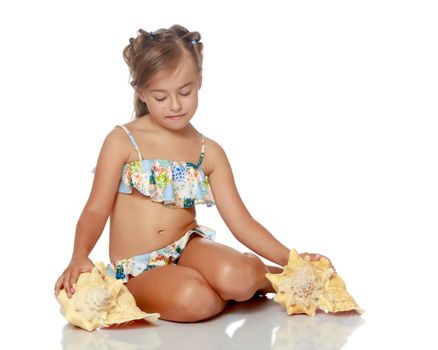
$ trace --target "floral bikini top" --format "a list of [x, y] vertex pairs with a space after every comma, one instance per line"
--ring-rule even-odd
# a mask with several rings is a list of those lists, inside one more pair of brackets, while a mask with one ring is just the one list
[[[140, 159], [124, 164], [122, 171], [118, 192], [132, 194], [132, 188], [134, 188], [144, 195], [156, 202], [164, 202], [164, 206], [172, 208], [188, 208], [198, 204], [205, 204], [209, 207], [215, 205], [212, 191], [208, 180], [208, 176], [204, 174], [201, 164], [204, 157], [205, 141], [205, 136], [201, 133], [201, 142], [202, 146], [201, 151], [200, 158], [197, 164], [184, 161], [177, 161], [166, 159], [143, 159], [140, 151], [133, 137], [127, 128], [122, 125], [115, 125], [124, 129], [131, 141]], [[95, 172], [96, 166], [92, 172]]]

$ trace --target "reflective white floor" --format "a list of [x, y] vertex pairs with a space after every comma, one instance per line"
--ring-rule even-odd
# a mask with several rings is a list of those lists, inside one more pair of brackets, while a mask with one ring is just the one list
[[[222, 313], [210, 319], [195, 323], [181, 323], [158, 320], [154, 323], [139, 320], [127, 326], [104, 328], [89, 332], [69, 324], [59, 312], [59, 305], [52, 294], [51, 273], [47, 277], [47, 282], [30, 275], [28, 279], [12, 280], [20, 288], [0, 290], [0, 295], [5, 305], [0, 322], [2, 331], [0, 349], [17, 348], [79, 350], [114, 349], [261, 349], [324, 350], [347, 349], [436, 349], [436, 328], [434, 319], [437, 312], [434, 297], [438, 292], [434, 281], [426, 278], [428, 263], [423, 271], [417, 264], [417, 272], [396, 268], [394, 282], [385, 284], [376, 273], [389, 277], [376, 265], [369, 264], [368, 269], [376, 274], [360, 274], [360, 288], [355, 287], [356, 281], [348, 275], [347, 287], [365, 313], [361, 315], [355, 313], [329, 314], [318, 312], [315, 317], [304, 315], [287, 315], [286, 311], [272, 299], [276, 295], [272, 293], [264, 297], [257, 297], [245, 302], [231, 302]], [[407, 279], [402, 276], [408, 276], [411, 282], [418, 281], [425, 288], [419, 289], [419, 285], [406, 283]]]
[[130, 325], [119, 327], [104, 328], [93, 332], [87, 332], [68, 324], [63, 327], [62, 334], [62, 348], [66, 350], [81, 349], [323, 349], [340, 349], [346, 344], [357, 328], [365, 323], [364, 318], [354, 313], [345, 313], [341, 315], [328, 315], [323, 312], [317, 314], [315, 318], [304, 315], [288, 316], [279, 304], [270, 299], [275, 295], [269, 293], [267, 297], [256, 297], [246, 302], [238, 303], [233, 302], [219, 315], [206, 321], [195, 323], [181, 323], [158, 320], [151, 324], [145, 321], [137, 321]]

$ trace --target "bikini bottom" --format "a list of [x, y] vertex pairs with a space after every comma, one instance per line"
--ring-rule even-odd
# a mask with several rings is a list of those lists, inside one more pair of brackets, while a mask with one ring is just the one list
[[125, 284], [129, 279], [128, 275], [136, 276], [147, 270], [160, 266], [173, 265], [177, 265], [179, 257], [193, 234], [196, 234], [200, 236], [215, 241], [216, 231], [213, 229], [199, 224], [196, 228], [188, 230], [182, 237], [166, 246], [157, 250], [128, 258], [124, 258], [107, 264], [106, 269], [107, 273], [117, 279], [122, 279]]

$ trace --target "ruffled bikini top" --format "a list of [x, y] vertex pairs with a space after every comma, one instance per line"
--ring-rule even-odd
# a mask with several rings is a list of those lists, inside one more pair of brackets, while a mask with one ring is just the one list
[[[133, 137], [127, 128], [123, 125], [115, 125], [124, 129], [132, 143], [140, 159], [124, 164], [122, 171], [118, 192], [132, 194], [132, 187], [155, 202], [164, 202], [164, 206], [172, 208], [188, 208], [198, 204], [205, 204], [209, 207], [215, 205], [213, 194], [209, 183], [208, 176], [204, 174], [201, 164], [204, 157], [205, 143], [205, 139], [204, 134], [200, 133], [202, 143], [200, 158], [197, 164], [184, 161], [177, 161], [166, 159], [143, 159], [140, 151]], [[96, 166], [92, 172], [95, 172]]]

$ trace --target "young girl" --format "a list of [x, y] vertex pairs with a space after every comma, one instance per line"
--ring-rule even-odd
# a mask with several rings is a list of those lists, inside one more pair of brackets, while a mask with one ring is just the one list
[[[95, 265], [88, 257], [110, 217], [110, 262], [107, 266], [108, 273], [123, 282], [134, 297], [138, 307], [146, 312], [159, 312], [162, 319], [183, 322], [193, 322], [209, 318], [221, 312], [230, 300], [245, 301], [257, 294], [275, 292], [265, 274], [283, 272], [282, 268], [264, 264], [258, 256], [250, 252], [243, 253], [215, 241], [216, 230], [197, 223], [195, 205], [204, 204], [209, 207], [216, 206], [222, 218], [234, 236], [252, 251], [282, 266], [287, 264], [290, 250], [279, 241], [251, 216], [241, 199], [235, 185], [231, 168], [223, 148], [215, 141], [206, 137], [190, 123], [197, 109], [198, 93], [202, 83], [202, 45], [199, 32], [191, 32], [178, 24], [170, 28], [148, 33], [140, 29], [136, 38], [130, 38], [130, 43], [122, 53], [129, 67], [134, 91], [135, 120], [123, 125], [117, 125], [105, 138], [98, 159], [90, 195], [77, 224], [73, 253], [70, 263], [56, 282], [55, 295], [64, 287], [69, 299], [74, 291], [72, 287], [82, 272], [90, 272]], [[323, 255], [309, 254], [312, 260], [319, 259]]]

